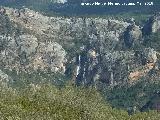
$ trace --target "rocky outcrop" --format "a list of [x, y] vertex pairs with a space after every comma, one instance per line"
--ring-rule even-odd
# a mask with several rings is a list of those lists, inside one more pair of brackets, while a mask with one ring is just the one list
[[65, 39], [65, 41], [70, 41], [74, 39], [83, 39], [84, 29], [88, 35], [92, 36], [93, 35], [88, 32], [90, 31], [95, 32], [96, 29], [98, 31], [96, 32], [101, 32], [101, 36], [106, 37], [108, 36], [110, 39], [111, 33], [110, 35], [111, 32], [117, 41], [118, 38], [124, 31], [129, 25], [130, 23], [125, 22], [112, 19], [98, 18], [74, 18], [54, 17], [48, 17], [27, 8], [22, 9], [18, 10], [18, 9], [5, 8], [7, 14], [11, 21], [13, 21], [18, 24], [22, 24], [20, 25], [31, 31], [43, 40], [43, 38], [51, 39], [54, 40], [52, 41]]
[[[69, 64], [73, 65], [71, 71], [74, 72], [74, 79], [77, 85], [82, 84], [86, 85], [95, 84], [99, 81], [108, 85], [113, 85], [111, 86], [127, 83], [132, 83], [132, 81], [136, 81], [147, 75], [151, 70], [155, 68], [155, 64], [157, 63], [157, 53], [154, 49], [142, 47], [142, 31], [139, 26], [134, 24], [134, 20], [131, 22], [126, 22], [122, 20], [109, 19], [103, 18], [93, 18], [81, 17], [77, 18], [73, 17], [68, 18], [60, 17], [48, 17], [43, 15], [39, 13], [26, 8], [22, 9], [17, 9], [5, 8], [5, 14], [14, 27], [19, 25], [19, 26], [24, 29], [20, 30], [18, 28], [20, 34], [16, 34], [13, 31], [12, 34], [1, 35], [0, 40], [0, 54], [1, 66], [8, 67], [6, 68], [28, 71], [36, 70], [58, 72], [62, 73], [66, 73], [66, 66]], [[68, 56], [66, 50], [70, 52]]]
[[160, 14], [157, 14], [153, 16], [149, 18], [149, 19], [145, 25], [144, 25], [143, 29], [143, 33], [144, 35], [148, 35], [152, 33], [155, 33], [160, 30]]
[[6, 11], [5, 8], [1, 7], [0, 8], [0, 14], [3, 15], [7, 12]]
[[0, 51], [1, 57], [0, 55], [1, 66], [3, 66], [10, 69], [17, 69], [15, 70], [20, 71], [22, 70], [31, 72], [34, 68], [34, 70], [38, 70], [39, 69], [43, 71], [51, 70], [53, 72], [58, 72], [64, 73], [65, 71], [65, 67], [64, 65], [66, 61], [66, 57], [65, 59], [66, 54], [65, 50], [62, 47], [62, 46], [55, 42], [49, 43], [47, 43], [39, 42], [36, 37], [32, 35], [25, 34], [23, 35], [18, 36], [15, 38], [5, 36], [1, 36], [0, 39], [1, 53]]
[[65, 71], [66, 56], [66, 52], [65, 51], [62, 47], [62, 46], [57, 43], [40, 43], [37, 49], [37, 52], [35, 56], [36, 56], [33, 63], [34, 68], [38, 69], [36, 68], [40, 67], [43, 70], [47, 68], [48, 68], [52, 71], [54, 72], [58, 72], [58, 71], [62, 73], [66, 72]]
[[142, 32], [140, 28], [138, 28], [140, 27], [133, 24], [129, 26], [128, 26], [125, 32], [124, 33], [124, 40], [125, 46], [129, 48], [135, 45], [136, 44], [140, 44], [140, 41], [142, 41]]
[[76, 78], [79, 85], [80, 83], [85, 84], [96, 84], [97, 82], [101, 82], [107, 85], [113, 86], [118, 85], [122, 85], [128, 83], [133, 84], [137, 82], [139, 80], [144, 77], [148, 77], [148, 76], [153, 69], [155, 69], [155, 67], [157, 63], [157, 52], [153, 49], [149, 48], [145, 48], [147, 49], [134, 51], [135, 50], [129, 51], [112, 51], [104, 52], [103, 50], [103, 55], [97, 51], [95, 50], [83, 50], [79, 56], [77, 56], [77, 76]]

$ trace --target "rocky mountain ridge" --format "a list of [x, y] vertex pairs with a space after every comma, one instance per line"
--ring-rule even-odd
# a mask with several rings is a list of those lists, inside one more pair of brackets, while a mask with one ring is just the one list
[[[3, 33], [4, 29], [6, 29], [5, 24], [5, 20], [0, 24], [1, 28], [0, 43], [0, 54], [1, 66], [2, 66], [8, 69], [15, 69], [18, 71], [23, 71], [30, 72], [34, 70], [49, 71], [55, 73], [59, 72], [67, 75], [69, 70], [72, 75], [73, 80], [75, 80], [77, 85], [81, 84], [88, 85], [92, 84], [96, 85], [100, 82], [106, 85], [114, 86], [129, 83], [133, 83], [143, 77], [148, 77], [149, 73], [154, 70], [159, 70], [159, 66], [158, 62], [159, 60], [157, 56], [159, 53], [152, 48], [146, 48], [143, 45], [144, 39], [144, 35], [154, 33], [160, 31], [160, 24], [159, 15], [150, 18], [143, 28], [135, 24], [133, 19], [130, 20], [130, 22], [123, 20], [119, 21], [114, 19], [97, 18], [75, 17], [68, 18], [60, 17], [48, 17], [27, 8], [21, 9], [15, 9], [4, 7], [0, 8], [0, 19], [7, 19], [12, 26], [13, 24], [13, 28]], [[68, 51], [71, 49], [71, 54], [74, 56], [70, 56]], [[71, 67], [67, 66], [71, 63]], [[8, 32], [13, 31], [10, 33]]]

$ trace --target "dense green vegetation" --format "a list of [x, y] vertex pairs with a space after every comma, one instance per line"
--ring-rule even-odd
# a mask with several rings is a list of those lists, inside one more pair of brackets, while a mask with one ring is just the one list
[[[147, 80], [142, 80], [132, 86], [126, 86], [128, 85], [113, 87], [115, 88], [108, 88], [104, 90], [103, 91], [105, 98], [106, 96], [107, 101], [109, 101], [112, 106], [118, 108], [116, 107], [125, 109], [129, 112], [132, 112], [132, 110], [135, 106], [136, 107], [136, 111], [140, 111], [142, 107], [146, 105], [148, 101], [150, 101], [152, 97], [153, 97], [155, 92], [160, 90], [160, 82], [154, 82], [150, 80], [146, 81]], [[146, 110], [148, 109], [147, 107]]]
[[1, 68], [5, 73], [11, 77], [11, 79], [9, 85], [13, 88], [15, 88], [20, 90], [24, 88], [24, 87], [29, 85], [30, 84], [46, 84], [50, 83], [56, 85], [54, 86], [61, 87], [65, 85], [65, 84], [68, 80], [69, 79], [65, 76], [59, 73], [60, 74], [56, 73], [57, 74], [47, 71], [49, 72], [43, 72], [39, 71], [30, 73], [22, 72], [21, 70], [21, 72], [17, 74], [16, 70], [13, 70], [11, 71], [7, 69], [3, 69]]
[[52, 85], [48, 84], [43, 84], [26, 86], [20, 91], [8, 87], [4, 84], [0, 84], [0, 115], [2, 120], [33, 120], [31, 119], [38, 120], [55, 120], [53, 119], [60, 120], [107, 120], [144, 120], [142, 119], [149, 120], [159, 120], [160, 114], [156, 112], [152, 111], [151, 111], [147, 113], [138, 113], [129, 117], [128, 113], [122, 110], [119, 110], [111, 108], [109, 104], [108, 104], [104, 101], [99, 93], [93, 88], [76, 88], [72, 86], [68, 85], [63, 88], [59, 89]]

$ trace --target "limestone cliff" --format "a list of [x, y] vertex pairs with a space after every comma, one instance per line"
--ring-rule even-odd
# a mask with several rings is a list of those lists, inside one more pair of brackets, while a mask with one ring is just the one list
[[148, 19], [147, 23], [144, 25], [143, 30], [143, 34], [145, 35], [146, 34], [147, 35], [153, 33], [154, 33], [160, 30], [160, 13], [156, 14]]
[[[0, 19], [7, 19], [8, 20], [7, 24], [4, 20], [0, 24], [1, 33], [0, 36], [0, 56], [1, 66], [11, 69], [15, 69], [18, 71], [23, 71], [30, 72], [34, 70], [49, 71], [56, 73], [68, 74], [67, 70], [71, 72], [76, 84], [95, 85], [100, 82], [112, 86], [133, 83], [140, 79], [149, 75], [151, 70], [155, 69], [158, 63], [157, 52], [152, 48], [146, 48], [143, 45], [143, 36], [142, 32], [147, 31], [145, 26], [142, 31], [140, 26], [122, 20], [99, 18], [75, 17], [66, 18], [64, 17], [48, 17], [27, 8], [21, 9], [14, 9], [5, 7], [0, 9]], [[144, 25], [151, 28], [149, 32], [155, 32], [159, 30], [158, 26], [159, 20], [155, 23], [151, 22], [154, 24]], [[12, 26], [9, 31], [4, 25], [6, 25], [9, 24]], [[72, 66], [69, 68], [69, 64]]]

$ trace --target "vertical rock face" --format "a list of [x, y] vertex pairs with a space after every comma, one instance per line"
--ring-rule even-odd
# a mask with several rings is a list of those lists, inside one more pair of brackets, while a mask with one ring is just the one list
[[129, 25], [131, 26], [128, 26], [126, 31], [124, 33], [124, 38], [125, 46], [129, 48], [133, 46], [137, 43], [138, 44], [142, 38], [142, 33], [139, 27], [140, 26], [133, 25]]
[[147, 76], [148, 72], [153, 69], [157, 61], [157, 56], [156, 51], [153, 50], [155, 49], [147, 48], [143, 50], [145, 51], [136, 50], [138, 51], [131, 50], [133, 51], [113, 51], [103, 52], [105, 51], [100, 52], [92, 50], [93, 49], [88, 50], [86, 49], [80, 53], [77, 57], [77, 71], [76, 80], [77, 84], [93, 85], [97, 82], [99, 81], [107, 85], [115, 86], [116, 85], [121, 85], [127, 83], [131, 83], [135, 82], [141, 78], [142, 77]]
[[143, 31], [144, 36], [145, 35], [149, 35], [149, 34], [157, 32], [159, 29], [160, 31], [160, 14], [156, 14], [158, 15], [155, 15], [149, 18], [149, 19], [145, 25], [144, 24]]
[[[116, 32], [119, 33], [118, 35], [112, 34], [113, 28], [112, 31], [108, 31], [104, 34], [107, 34], [107, 38], [106, 36], [105, 39], [103, 35], [98, 33], [98, 29], [92, 29], [94, 28], [90, 29], [95, 31], [88, 31], [89, 35], [88, 41], [89, 39], [89, 44], [86, 45], [84, 50], [79, 54], [78, 59], [80, 63], [78, 68], [77, 82], [79, 82], [77, 84], [83, 83], [88, 84], [94, 84], [98, 81], [100, 81], [108, 85], [114, 86], [115, 85], [119, 85], [127, 83], [132, 83], [141, 78], [147, 75], [151, 69], [153, 69], [155, 64], [157, 60], [157, 55], [155, 50], [150, 48], [140, 49], [137, 48], [133, 45], [137, 44], [141, 44], [142, 37], [142, 33], [139, 27], [135, 25], [129, 25], [125, 30], [121, 29], [124, 32]], [[121, 50], [123, 47], [124, 46], [120, 43], [124, 41], [125, 43], [125, 47], [129, 48], [133, 46], [138, 50], [131, 50], [125, 51]], [[120, 48], [120, 50], [117, 50], [114, 48], [118, 43], [118, 48]], [[115, 40], [115, 44], [111, 44], [109, 43]], [[118, 36], [123, 36], [124, 34], [124, 38], [123, 40], [122, 38]], [[110, 44], [109, 48], [108, 44]]]
[[[12, 30], [13, 32], [11, 33], [6, 30], [7, 36], [1, 33], [0, 42], [0, 55], [1, 65], [13, 69], [20, 69], [28, 71], [35, 70], [49, 71], [55, 72], [65, 73], [66, 70], [67, 58], [73, 59], [69, 57], [76, 57], [75, 64], [75, 69], [74, 73], [76, 82], [77, 85], [82, 84], [88, 85], [95, 84], [99, 81], [104, 83], [107, 85], [115, 85], [135, 81], [148, 74], [151, 69], [154, 69], [154, 66], [157, 62], [157, 54], [154, 49], [148, 48], [143, 48], [141, 43], [143, 38], [142, 31], [139, 26], [134, 24], [133, 19], [130, 23], [113, 19], [97, 18], [74, 18], [52, 17], [43, 16], [43, 15], [37, 12], [27, 9], [16, 10], [8, 8], [5, 8], [6, 12], [5, 13], [11, 24], [13, 22], [13, 28], [19, 29], [16, 26], [20, 25], [22, 29], [23, 28], [21, 32]], [[159, 29], [157, 25], [153, 25], [154, 21], [149, 20], [152, 22], [146, 24], [150, 29], [143, 28], [143, 30], [150, 30], [150, 32], [154, 32]], [[67, 50], [71, 50], [70, 51], [71, 56], [67, 56]], [[4, 31], [6, 27], [2, 26], [2, 31]], [[156, 21], [159, 21], [159, 18], [156, 18]], [[5, 19], [1, 22], [5, 23]], [[15, 32], [21, 33], [17, 35]], [[68, 63], [72, 63], [72, 61], [68, 61]], [[76, 47], [76, 50], [72, 49]], [[73, 56], [76, 54], [78, 56]], [[159, 24], [158, 22], [155, 24]]]
[[[136, 58], [135, 53], [134, 51], [122, 51], [123, 47], [123, 41], [125, 43], [125, 47], [129, 48], [133, 46], [137, 43], [138, 44], [140, 44], [140, 40], [142, 39], [142, 33], [139, 27], [135, 25], [131, 25], [128, 23], [123, 22], [114, 20], [108, 20], [106, 27], [107, 28], [101, 29], [103, 28], [98, 28], [99, 23], [98, 25], [95, 21], [88, 23], [90, 27], [88, 29], [87, 27], [88, 44], [85, 45], [85, 49], [78, 55], [77, 59], [79, 60], [80, 64], [77, 65], [80, 67], [77, 67], [79, 72], [78, 73], [77, 77], [76, 77], [78, 84], [82, 83], [89, 84], [94, 84], [98, 81], [100, 81], [108, 85], [115, 85], [123, 83], [125, 83], [130, 80], [129, 79], [130, 70], [136, 70], [137, 67], [139, 63], [135, 62]], [[140, 60], [141, 62], [141, 58], [137, 58]]]

